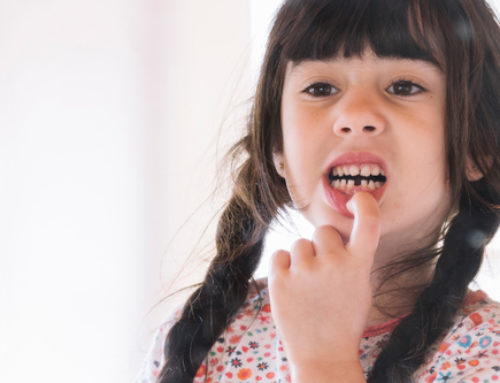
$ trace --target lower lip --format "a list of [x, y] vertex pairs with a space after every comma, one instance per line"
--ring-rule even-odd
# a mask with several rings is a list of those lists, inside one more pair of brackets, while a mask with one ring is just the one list
[[323, 184], [327, 201], [335, 210], [346, 217], [353, 218], [353, 214], [347, 209], [346, 205], [347, 203], [357, 191], [364, 191], [368, 192], [379, 202], [385, 190], [387, 182], [384, 183], [384, 185], [377, 189], [372, 191], [365, 188], [355, 186], [350, 192], [350, 195], [333, 188], [329, 183], [328, 178], [323, 178]]

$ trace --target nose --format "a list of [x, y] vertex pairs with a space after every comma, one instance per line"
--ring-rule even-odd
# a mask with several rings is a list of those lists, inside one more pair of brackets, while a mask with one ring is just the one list
[[333, 127], [333, 130], [336, 135], [341, 137], [354, 136], [374, 136], [382, 133], [386, 127], [386, 121], [382, 113], [380, 102], [376, 100], [376, 95], [374, 99], [365, 93], [361, 95], [359, 91], [354, 94], [347, 95], [336, 104], [336, 116]]

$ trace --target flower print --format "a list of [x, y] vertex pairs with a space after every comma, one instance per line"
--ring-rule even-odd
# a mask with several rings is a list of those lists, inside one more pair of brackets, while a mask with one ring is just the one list
[[451, 372], [447, 372], [445, 376], [443, 373], [439, 372], [439, 376], [440, 375], [437, 379], [437, 381], [440, 381], [447, 382], [449, 378], [450, 380], [452, 376]]
[[250, 341], [252, 342], [249, 342], [249, 347], [252, 349], [256, 349], [260, 346], [259, 345], [257, 342], [253, 341]]
[[240, 380], [245, 380], [249, 379], [252, 375], [252, 373], [251, 369], [242, 369], [238, 371], [237, 376]]
[[241, 367], [242, 365], [242, 363], [240, 359], [238, 358], [233, 358], [231, 361], [231, 366], [234, 367]]
[[257, 364], [257, 368], [261, 371], [262, 371], [268, 368], [268, 363], [264, 362], [260, 362], [262, 363]]
[[266, 374], [266, 378], [269, 379], [271, 379], [275, 377], [275, 373], [274, 372], [270, 372]]
[[196, 377], [200, 377], [204, 376], [206, 372], [206, 368], [205, 364], [202, 364], [198, 370], [196, 374]]
[[472, 342], [471, 336], [469, 335], [465, 335], [460, 338], [457, 343], [458, 343], [458, 345], [464, 348], [466, 348], [470, 346]]
[[479, 361], [476, 359], [469, 361], [468, 363], [470, 366], [475, 367], [479, 365]]
[[450, 362], [445, 362], [441, 367], [440, 369], [443, 370], [445, 370], [451, 367], [451, 366]]
[[478, 353], [477, 357], [480, 358], [488, 357], [487, 352], [488, 351], [482, 351]]
[[483, 336], [479, 341], [479, 346], [483, 349], [489, 346], [492, 342], [492, 338], [488, 336]]
[[233, 344], [238, 344], [240, 341], [242, 337], [241, 335], [234, 335], [236, 336], [232, 336], [229, 340], [230, 343]]
[[260, 322], [260, 324], [269, 324], [270, 322], [270, 317], [267, 315], [260, 314], [258, 318], [259, 318]]
[[226, 350], [226, 354], [227, 352], [228, 356], [231, 356], [232, 354], [236, 349], [236, 347], [234, 346], [228, 346]]
[[450, 345], [450, 343], [444, 342], [439, 346], [438, 350], [442, 353], [446, 351]]
[[465, 368], [466, 366], [465, 367], [465, 362], [466, 360], [462, 358], [459, 358], [455, 359], [456, 366], [461, 370]]
[[472, 320], [475, 325], [478, 325], [482, 323], [483, 321], [483, 320], [482, 316], [478, 313], [474, 313], [469, 316], [471, 320]]

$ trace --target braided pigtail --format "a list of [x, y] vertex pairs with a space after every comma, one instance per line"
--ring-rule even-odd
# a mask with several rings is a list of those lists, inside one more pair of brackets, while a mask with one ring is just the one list
[[[417, 301], [411, 314], [404, 318], [392, 334], [384, 349], [377, 359], [368, 381], [371, 383], [392, 382], [396, 383], [411, 382], [411, 376], [425, 360], [426, 353], [432, 344], [452, 326], [455, 316], [463, 302], [469, 284], [477, 273], [482, 262], [485, 247], [495, 234], [499, 224], [499, 217], [497, 213], [474, 202], [463, 196], [460, 202], [460, 210], [451, 222], [445, 237], [442, 253], [437, 263], [433, 279], [429, 286], [423, 291]], [[484, 181], [477, 181], [478, 187], [484, 189], [488, 187]], [[498, 207], [499, 199], [497, 195], [494, 202]], [[419, 336], [414, 336], [417, 331]]]
[[[252, 167], [248, 160], [243, 166], [236, 184], [239, 185], [223, 212], [218, 225], [216, 237], [216, 246], [217, 254], [212, 261], [202, 284], [189, 298], [179, 320], [170, 330], [165, 347], [166, 363], [159, 377], [159, 383], [175, 382], [176, 383], [191, 382], [213, 344], [227, 326], [231, 318], [243, 304], [248, 294], [250, 279], [259, 262], [262, 250], [264, 236], [273, 215], [260, 208], [257, 217], [251, 205], [259, 207], [260, 191], [256, 182], [250, 183], [246, 180], [255, 180], [251, 173]], [[237, 192], [244, 190], [246, 186], [246, 197]], [[250, 196], [254, 201], [247, 201]]]

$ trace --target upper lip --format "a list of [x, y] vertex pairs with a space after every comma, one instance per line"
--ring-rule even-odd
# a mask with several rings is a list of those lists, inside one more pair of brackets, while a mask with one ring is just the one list
[[360, 165], [363, 164], [377, 164], [383, 169], [385, 174], [387, 175], [387, 166], [384, 160], [380, 157], [374, 154], [367, 152], [350, 152], [341, 155], [334, 159], [328, 166], [326, 170], [327, 176], [333, 167], [341, 165], [354, 164]]

